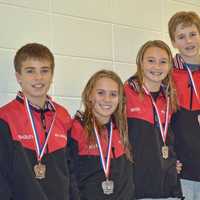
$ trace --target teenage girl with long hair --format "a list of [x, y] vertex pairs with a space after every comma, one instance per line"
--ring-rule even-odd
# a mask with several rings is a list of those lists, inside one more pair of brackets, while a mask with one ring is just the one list
[[71, 153], [74, 161], [75, 171], [81, 200], [134, 200], [134, 187], [132, 177], [132, 163], [129, 142], [128, 143], [127, 123], [125, 107], [125, 97], [123, 88], [123, 84], [118, 75], [112, 71], [102, 70], [97, 72], [90, 78], [85, 87], [82, 94], [82, 100], [85, 111], [77, 112], [72, 128], [69, 144], [72, 149]]

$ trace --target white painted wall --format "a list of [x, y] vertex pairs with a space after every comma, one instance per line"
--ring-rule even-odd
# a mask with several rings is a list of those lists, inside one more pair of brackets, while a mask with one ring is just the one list
[[135, 72], [135, 58], [139, 47], [146, 41], [150, 39], [162, 39], [170, 44], [167, 31], [167, 23], [171, 15], [180, 10], [192, 10], [198, 12], [200, 11], [200, 0], [0, 0], [0, 22], [1, 26], [0, 31], [0, 105], [4, 104], [15, 96], [16, 92], [19, 88], [15, 79], [13, 65], [13, 57], [17, 49], [26, 43], [33, 42], [38, 42], [47, 45], [53, 52], [55, 56], [56, 64], [54, 81], [50, 91], [57, 101], [66, 106], [72, 115], [80, 106], [80, 94], [88, 78], [96, 71], [103, 68], [112, 69], [119, 73], [122, 79], [126, 79]]

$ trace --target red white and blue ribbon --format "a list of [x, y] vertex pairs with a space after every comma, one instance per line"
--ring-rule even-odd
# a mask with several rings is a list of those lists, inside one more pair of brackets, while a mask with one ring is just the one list
[[181, 56], [180, 55], [180, 59], [182, 63], [184, 63], [189, 75], [192, 85], [194, 91], [198, 101], [200, 104], [200, 98], [198, 93], [197, 90], [195, 82], [193, 78], [192, 72], [191, 71], [187, 64]]
[[165, 123], [164, 128], [161, 121], [161, 119], [158, 108], [155, 101], [154, 100], [152, 96], [146, 87], [143, 84], [143, 88], [146, 94], [150, 96], [152, 103], [155, 109], [158, 120], [160, 130], [164, 145], [165, 143], [166, 145], [166, 141], [168, 126], [169, 110], [169, 105], [170, 99], [169, 101], [169, 96], [165, 97], [167, 98], [166, 113], [165, 118]]
[[30, 121], [32, 129], [34, 135], [34, 139], [36, 148], [37, 158], [38, 161], [42, 161], [41, 160], [44, 154], [49, 138], [51, 134], [52, 129], [54, 125], [56, 116], [56, 111], [55, 113], [50, 127], [48, 131], [47, 132], [47, 136], [45, 140], [43, 146], [42, 144], [40, 145], [39, 137], [38, 134], [35, 124], [33, 116], [31, 110], [28, 100], [26, 97], [24, 97], [25, 105], [27, 113], [28, 113], [28, 117]]
[[107, 177], [108, 179], [110, 170], [111, 154], [112, 139], [113, 133], [113, 126], [111, 121], [110, 123], [110, 131], [108, 139], [109, 138], [108, 144], [107, 155], [106, 157], [104, 156], [102, 147], [99, 135], [97, 129], [95, 121], [94, 123], [94, 130], [96, 137], [98, 148], [100, 153], [100, 157], [103, 168], [105, 175], [106, 179]]

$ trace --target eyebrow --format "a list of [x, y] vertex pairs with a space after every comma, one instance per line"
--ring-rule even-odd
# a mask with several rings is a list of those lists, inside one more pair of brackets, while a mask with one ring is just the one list
[[[24, 67], [24, 69], [35, 69], [35, 67], [33, 66], [28, 66]], [[40, 68], [45, 69], [51, 69], [51, 67], [49, 66], [43, 66]]]
[[[148, 59], [157, 59], [154, 57], [148, 56], [150, 57], [145, 57]], [[169, 58], [163, 57], [160, 59], [169, 60]]]
[[[104, 89], [98, 88], [95, 90], [100, 91], [107, 91]], [[108, 91], [114, 92], [118, 92], [118, 90], [110, 90]]]

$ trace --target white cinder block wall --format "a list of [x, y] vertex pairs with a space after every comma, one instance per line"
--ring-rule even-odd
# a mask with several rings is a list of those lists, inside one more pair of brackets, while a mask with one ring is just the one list
[[171, 15], [180, 10], [193, 10], [200, 13], [200, 0], [0, 0], [0, 99], [0, 105], [4, 104], [15, 96], [16, 92], [19, 88], [15, 79], [13, 67], [13, 58], [16, 50], [26, 43], [33, 42], [38, 42], [46, 45], [54, 52], [56, 64], [54, 80], [50, 92], [60, 103], [67, 107], [72, 115], [80, 106], [80, 94], [88, 78], [96, 71], [103, 68], [115, 70], [121, 77], [124, 80], [135, 72], [135, 58], [139, 47], [146, 41], [152, 39], [162, 39], [170, 45], [167, 30], [167, 22]]

